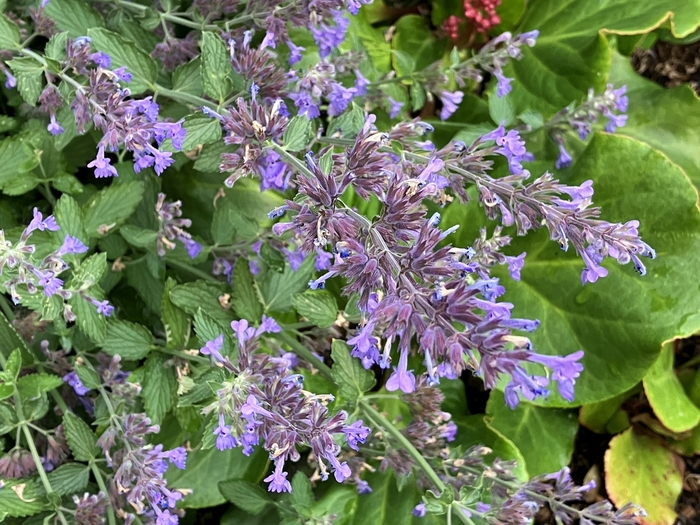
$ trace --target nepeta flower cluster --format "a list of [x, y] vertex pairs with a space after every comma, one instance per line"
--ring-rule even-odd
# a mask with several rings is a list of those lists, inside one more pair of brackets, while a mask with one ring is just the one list
[[191, 234], [184, 229], [191, 226], [191, 219], [182, 218], [181, 201], [169, 202], [165, 202], [166, 196], [164, 193], [159, 193], [157, 202], [155, 207], [159, 225], [158, 235], [156, 240], [157, 252], [161, 257], [165, 256], [166, 249], [173, 250], [176, 246], [174, 241], [178, 241], [183, 244], [188, 254], [191, 258], [195, 258], [202, 250], [202, 245], [192, 239]]
[[40, 290], [46, 298], [58, 297], [62, 305], [64, 319], [70, 322], [76, 320], [71, 305], [63, 303], [77, 294], [94, 305], [99, 313], [109, 316], [114, 308], [106, 301], [97, 299], [88, 290], [94, 283], [78, 283], [78, 288], [66, 288], [64, 280], [59, 276], [71, 267], [66, 260], [67, 256], [83, 254], [88, 251], [88, 247], [75, 237], [66, 235], [60, 247], [41, 258], [34, 258], [36, 246], [27, 242], [35, 231], [55, 232], [61, 230], [52, 214], [46, 217], [34, 207], [32, 220], [22, 232], [16, 243], [8, 239], [4, 231], [0, 229], [0, 276], [4, 276], [3, 287], [10, 295], [14, 304], [25, 302]]
[[298, 461], [301, 457], [297, 447], [309, 446], [316, 461], [323, 480], [327, 479], [331, 471], [339, 483], [352, 476], [348, 464], [337, 459], [341, 449], [335, 438], [343, 437], [349, 446], [355, 450], [369, 436], [369, 429], [360, 420], [348, 425], [348, 414], [342, 410], [331, 416], [327, 404], [334, 396], [317, 395], [303, 390], [303, 376], [293, 373], [291, 369], [292, 361], [285, 357], [274, 357], [259, 351], [259, 337], [266, 333], [275, 333], [282, 330], [273, 319], [264, 316], [261, 324], [257, 329], [244, 320], [231, 322], [238, 344], [238, 360], [236, 364], [221, 353], [224, 346], [224, 334], [207, 342], [200, 352], [211, 357], [213, 363], [232, 373], [231, 378], [223, 382], [217, 393], [217, 400], [204, 409], [204, 413], [214, 413], [214, 433], [217, 449], [223, 450], [241, 446], [244, 454], [249, 455], [261, 441], [275, 465], [275, 471], [264, 480], [268, 484], [268, 490], [275, 492], [291, 492], [291, 484], [286, 478], [285, 463]]

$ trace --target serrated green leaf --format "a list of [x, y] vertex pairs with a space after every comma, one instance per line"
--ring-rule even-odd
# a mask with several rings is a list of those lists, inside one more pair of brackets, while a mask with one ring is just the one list
[[333, 360], [333, 365], [331, 371], [333, 378], [339, 389], [339, 393], [345, 402], [353, 404], [361, 394], [369, 390], [375, 385], [376, 381], [372, 372], [364, 369], [361, 364], [359, 359], [353, 358], [350, 354], [348, 346], [342, 341], [338, 340], [334, 340], [332, 344], [331, 356]]
[[88, 35], [92, 40], [92, 44], [95, 49], [106, 53], [111, 57], [111, 68], [126, 67], [127, 71], [132, 74], [132, 78], [128, 85], [132, 95], [139, 94], [147, 90], [154, 90], [158, 71], [158, 66], [154, 59], [135, 44], [125, 39], [116, 33], [100, 28], [88, 29]]
[[307, 288], [313, 266], [313, 258], [309, 256], [295, 272], [288, 265], [282, 273], [272, 271], [262, 272], [256, 279], [260, 293], [265, 313], [274, 311], [283, 312], [292, 307], [291, 299], [294, 294], [302, 291]]
[[166, 474], [168, 487], [198, 489], [193, 491], [183, 499], [182, 508], [204, 508], [219, 505], [227, 501], [218, 489], [218, 484], [224, 480], [233, 478], [246, 480], [256, 484], [261, 477], [267, 464], [267, 455], [261, 448], [257, 448], [251, 456], [246, 457], [239, 448], [222, 451], [213, 448], [205, 450], [196, 450], [188, 454], [187, 467], [184, 471], [171, 467]]
[[221, 104], [229, 96], [234, 88], [240, 91], [243, 86], [242, 79], [233, 69], [228, 51], [222, 39], [216, 33], [206, 31], [202, 33], [201, 48], [201, 81], [205, 93]]
[[83, 241], [87, 240], [85, 235], [83, 214], [78, 204], [71, 196], [63, 194], [57, 202], [54, 211], [55, 218], [61, 229], [61, 233], [75, 237]]
[[124, 183], [116, 184], [97, 192], [84, 206], [85, 226], [87, 235], [92, 238], [101, 236], [121, 225], [133, 213], [143, 196], [144, 184], [138, 180]]
[[324, 290], [315, 291], [308, 290], [303, 293], [295, 294], [292, 298], [292, 304], [298, 313], [320, 328], [328, 328], [334, 324], [338, 315], [338, 307], [335, 298], [328, 292]]
[[651, 525], [671, 525], [675, 520], [674, 506], [683, 486], [682, 476], [674, 454], [660, 442], [652, 437], [635, 433], [634, 429], [630, 429], [613, 438], [605, 455], [605, 482], [606, 490], [612, 502], [620, 507], [631, 501], [643, 505], [646, 512], [644, 523]]
[[308, 513], [315, 500], [310, 482], [308, 478], [302, 471], [295, 473], [295, 474], [291, 482], [292, 490], [290, 499], [292, 507], [299, 513], [303, 515], [310, 515]]
[[410, 53], [396, 49], [393, 49], [392, 54], [394, 68], [399, 76], [407, 76], [414, 72], [416, 66], [416, 62], [414, 58]]
[[[128, 265], [124, 271], [129, 285], [135, 289], [138, 294], [149, 308], [155, 313], [161, 315], [161, 309], [162, 297], [164, 290], [163, 275], [154, 276], [146, 258], [136, 263]], [[151, 255], [157, 259], [157, 255], [149, 253]]]
[[284, 148], [289, 151], [295, 152], [307, 149], [312, 132], [312, 122], [305, 116], [294, 116], [289, 122], [283, 138]]
[[3, 488], [0, 492], [0, 513], [6, 513], [7, 516], [14, 517], [23, 517], [30, 516], [48, 508], [48, 503], [45, 497], [43, 497], [42, 490], [38, 484], [30, 480], [7, 479], [3, 481]]
[[203, 347], [208, 341], [216, 340], [215, 339], [224, 333], [224, 328], [222, 325], [200, 308], [195, 314], [194, 319], [194, 327], [197, 338]]
[[63, 416], [63, 426], [67, 442], [76, 460], [83, 461], [88, 461], [97, 456], [97, 445], [96, 447], [97, 438], [87, 423], [72, 413], [68, 412]]
[[679, 433], [692, 429], [700, 422], [700, 410], [686, 394], [679, 380], [674, 371], [674, 360], [673, 343], [665, 343], [659, 357], [646, 374], [643, 381], [645, 393], [657, 417], [665, 427], [674, 432]]
[[71, 283], [77, 286], [92, 286], [98, 284], [104, 275], [107, 269], [106, 253], [95, 253], [86, 259], [74, 273]]
[[243, 479], [233, 479], [224, 481], [218, 484], [219, 490], [224, 497], [229, 501], [245, 511], [255, 515], [260, 513], [264, 510], [266, 506], [273, 503], [266, 491], [259, 486]]
[[233, 308], [240, 317], [254, 322], [260, 320], [263, 312], [263, 308], [256, 293], [254, 281], [247, 262], [245, 259], [239, 259], [235, 265], [232, 282], [233, 286], [233, 292], [231, 300]]
[[173, 74], [173, 90], [199, 96], [203, 96], [203, 89], [200, 69], [202, 64], [199, 57], [187, 63], [179, 66], [178, 66]]
[[507, 127], [512, 126], [515, 121], [515, 113], [508, 97], [509, 96], [499, 97], [493, 92], [488, 99], [489, 112], [492, 120], [497, 126], [502, 123]]
[[91, 302], [84, 298], [82, 294], [75, 294], [67, 301], [71, 307], [73, 312], [76, 316], [76, 322], [81, 331], [93, 341], [99, 343], [104, 339], [106, 331], [106, 322], [105, 317], [97, 312], [96, 308]]
[[198, 281], [175, 286], [169, 294], [173, 303], [181, 308], [190, 315], [195, 315], [198, 309], [200, 308], [217, 321], [227, 326], [233, 319], [233, 315], [229, 312], [223, 309], [219, 301], [222, 292], [220, 288], [212, 284], [201, 281]]
[[557, 471], [569, 464], [573, 451], [574, 441], [578, 427], [575, 411], [540, 407], [522, 401], [514, 410], [507, 406], [502, 392], [494, 390], [490, 395], [486, 410], [490, 418], [488, 425], [512, 441], [525, 459], [528, 473], [533, 476]]
[[[444, 41], [437, 41], [426, 20], [423, 16], [410, 14], [401, 17], [396, 23], [394, 36], [392, 40], [393, 54], [393, 63], [398, 75], [407, 75], [414, 71], [420, 71], [441, 58], [446, 46]], [[405, 56], [403, 59], [396, 55], [396, 52], [402, 53], [412, 58], [409, 62]]]
[[146, 356], [150, 350], [153, 344], [153, 340], [152, 335], [146, 327], [138, 324], [125, 321], [111, 320], [107, 324], [106, 335], [102, 345], [103, 350], [110, 355], [120, 355], [123, 359], [132, 360], [138, 360]]
[[414, 82], [410, 88], [410, 94], [412, 106], [412, 111], [416, 112], [421, 110], [425, 104], [427, 99], [426, 91], [419, 82]]
[[346, 110], [343, 114], [338, 117], [333, 119], [329, 125], [327, 135], [329, 136], [333, 136], [338, 133], [345, 138], [353, 138], [357, 135], [364, 125], [366, 114], [363, 108], [352, 102], [350, 110]]
[[185, 312], [174, 304], [170, 297], [170, 293], [177, 284], [175, 280], [169, 277], [166, 282], [162, 300], [162, 311], [163, 323], [165, 327], [167, 346], [171, 348], [177, 348], [185, 345], [188, 339], [189, 327], [189, 321]]
[[177, 381], [173, 367], [169, 367], [165, 366], [166, 357], [159, 355], [152, 355], [147, 359], [144, 369], [144, 373], [143, 386], [141, 394], [146, 412], [151, 420], [156, 424], [160, 424], [164, 416], [175, 406], [177, 399]]
[[[13, 362], [16, 358], [20, 363], [23, 359], [28, 363], [32, 363], [34, 359], [25, 342], [6, 318], [4, 314], [0, 314], [0, 350], [8, 359], [8, 363]], [[15, 358], [14, 354], [16, 350], [17, 354]]]
[[69, 463], [60, 466], [47, 474], [48, 479], [52, 489], [61, 496], [69, 496], [84, 491], [87, 486], [89, 479], [89, 468], [85, 465], [77, 463]]
[[43, 81], [44, 69], [42, 65], [32, 58], [28, 57], [14, 58], [6, 63], [12, 70], [17, 80], [17, 88], [22, 98], [31, 106], [35, 105], [43, 89], [44, 85]]
[[214, 143], [220, 140], [222, 135], [221, 124], [217, 119], [208, 117], [199, 114], [189, 116], [184, 119], [183, 126], [187, 132], [182, 148], [183, 151], [188, 151], [193, 149], [200, 145], [204, 145]]
[[123, 226], [119, 229], [119, 233], [130, 245], [142, 248], [150, 248], [155, 249], [156, 241], [158, 238], [158, 232], [153, 230], [142, 228], [129, 224]]
[[57, 0], [46, 3], [45, 14], [54, 20], [60, 29], [66, 31], [71, 38], [86, 36], [88, 28], [102, 27], [104, 25], [103, 20], [99, 13], [92, 8], [85, 2], [78, 0]]
[[20, 34], [17, 25], [4, 14], [0, 13], [0, 48], [8, 50], [14, 50], [18, 48], [20, 44]]
[[208, 172], [219, 173], [219, 167], [221, 163], [221, 155], [225, 152], [233, 152], [234, 148], [225, 144], [222, 140], [216, 143], [205, 146], [194, 164], [194, 169], [203, 172]]
[[268, 243], [263, 243], [260, 249], [260, 257], [266, 264], [269, 270], [279, 273], [284, 271], [286, 263], [286, 260], [283, 254]]
[[63, 380], [59, 377], [51, 374], [43, 373], [35, 373], [31, 374], [25, 375], [18, 379], [17, 384], [18, 391], [23, 398], [29, 399], [38, 397], [42, 394], [50, 391], [63, 385]]
[[102, 384], [99, 376], [92, 366], [88, 361], [83, 360], [83, 363], [74, 363], [74, 370], [83, 385], [90, 389], [96, 389]]
[[22, 135], [16, 135], [2, 139], [0, 142], [0, 164], [3, 168], [0, 174], [0, 188], [4, 188], [12, 179], [23, 173], [23, 165], [27, 161], [32, 158], [33, 154], [31, 148], [23, 148], [22, 144], [27, 138]]
[[230, 211], [233, 205], [227, 201], [222, 202], [224, 203], [219, 203], [214, 212], [210, 231], [215, 243], [219, 245], [225, 245], [233, 243], [236, 235], [236, 231], [232, 219]]

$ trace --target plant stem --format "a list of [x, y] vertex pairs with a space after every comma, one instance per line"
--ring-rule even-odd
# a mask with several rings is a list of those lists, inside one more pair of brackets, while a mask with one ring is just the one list
[[183, 359], [203, 363], [208, 364], [212, 363], [210, 359], [202, 356], [188, 354], [184, 352], [160, 346], [153, 346], [152, 348], [155, 350], [165, 354], [176, 356]]
[[116, 519], [113, 507], [112, 506], [110, 496], [101, 473], [94, 461], [90, 461], [90, 468], [96, 480], [97, 484], [99, 488], [103, 493], [107, 502], [107, 506], [108, 516], [109, 525], [116, 525]]
[[183, 92], [169, 89], [157, 84], [155, 86], [155, 93], [172, 99], [176, 101], [185, 103], [200, 107], [205, 106], [215, 110], [220, 110], [219, 105], [215, 102], [207, 100], [198, 96]]
[[196, 276], [214, 283], [221, 284], [221, 282], [213, 276], [206, 272], [197, 268], [173, 259], [166, 259], [166, 264], [188, 272]]
[[358, 403], [366, 415], [377, 427], [381, 428], [391, 435], [404, 449], [420, 467], [435, 487], [441, 493], [448, 488], [424, 457], [396, 427], [370, 405], [368, 401], [364, 399], [360, 399]]
[[277, 152], [287, 163], [291, 165], [300, 172], [304, 174], [308, 179], [314, 179], [315, 177], [311, 171], [294, 155], [288, 151], [278, 144], [273, 142], [269, 142], [269, 146]]
[[286, 332], [282, 331], [273, 336], [291, 347], [294, 352], [318, 369], [323, 376], [332, 381], [333, 379], [330, 366], [329, 367], [319, 359], [309, 350], [300, 343], [294, 338]]

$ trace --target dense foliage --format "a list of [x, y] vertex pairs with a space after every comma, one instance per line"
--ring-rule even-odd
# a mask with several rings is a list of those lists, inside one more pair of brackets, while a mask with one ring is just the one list
[[[685, 123], [699, 114], [697, 98], [685, 86], [668, 91], [635, 74], [626, 56], [660, 38], [672, 42], [694, 41], [700, 9], [685, 3], [636, 0], [479, 0], [418, 2], [391, 0], [205, 0], [183, 1], [0, 0], [0, 74], [4, 79], [0, 133], [0, 519], [12, 523], [244, 523], [255, 524], [528, 523], [544, 506], [560, 523], [671, 524], [682, 481], [678, 455], [700, 453], [700, 375], [692, 358], [677, 377], [671, 340], [700, 330], [700, 296], [691, 281], [700, 267], [700, 219], [693, 184], [700, 183], [692, 131]], [[604, 457], [608, 500], [601, 494], [601, 473], [573, 476], [569, 468], [579, 423], [594, 432], [616, 434]], [[652, 407], [639, 418], [623, 407], [631, 398]], [[490, 390], [485, 409], [471, 398]]]

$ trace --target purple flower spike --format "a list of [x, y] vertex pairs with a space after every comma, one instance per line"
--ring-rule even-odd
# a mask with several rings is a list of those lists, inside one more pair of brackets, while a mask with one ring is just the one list
[[225, 424], [224, 417], [220, 413], [218, 426], [214, 430], [213, 432], [216, 437], [216, 448], [221, 451], [234, 448], [238, 445], [236, 438], [232, 436], [230, 427]]
[[462, 102], [464, 94], [460, 91], [451, 92], [447, 91], [443, 91], [440, 95], [443, 105], [440, 114], [440, 120], [446, 120], [456, 112], [460, 103]]
[[571, 402], [574, 400], [574, 387], [575, 381], [583, 370], [583, 366], [578, 362], [584, 355], [584, 351], [580, 350], [565, 357], [553, 356], [533, 355], [529, 360], [543, 364], [552, 370], [552, 379], [558, 383], [558, 389], [563, 398]]
[[47, 130], [53, 135], [55, 136], [64, 133], [64, 129], [63, 128], [56, 120], [55, 115], [51, 115], [49, 125], [47, 126]]
[[520, 273], [525, 264], [525, 260], [526, 252], [524, 252], [516, 257], [512, 257], [506, 256], [505, 258], [511, 278], [514, 280], [518, 281], [522, 278]]
[[187, 453], [185, 447], [177, 447], [169, 452], [169, 458], [170, 462], [176, 466], [177, 468], [182, 470], [186, 468]]
[[262, 481], [269, 483], [268, 488], [268, 492], [291, 492], [292, 488], [290, 482], [286, 479], [288, 474], [288, 473], [283, 470], [284, 464], [284, 460], [278, 458], [275, 462], [275, 471], [269, 476]]
[[64, 240], [63, 245], [59, 249], [57, 253], [60, 257], [66, 254], [76, 254], [85, 253], [89, 248], [84, 244], [77, 238], [69, 235], [68, 234]]
[[116, 168], [112, 166], [110, 159], [104, 157], [104, 146], [99, 146], [97, 157], [86, 166], [90, 168], [95, 168], [95, 178], [103, 178], [115, 176], [118, 176]]
[[359, 444], [363, 444], [370, 434], [370, 430], [368, 427], [364, 426], [362, 420], [358, 420], [352, 424], [343, 428], [348, 446], [354, 450], [358, 451]]
[[496, 70], [495, 74], [497, 81], [497, 95], [500, 99], [505, 96], [512, 90], [511, 83], [513, 79], [506, 77], [497, 71]]
[[306, 49], [300, 46], [295, 45], [291, 40], [287, 40], [287, 45], [290, 51], [289, 59], [288, 61], [290, 66], [295, 64], [302, 60], [302, 53], [300, 53]]
[[408, 351], [402, 351], [401, 353], [398, 367], [394, 367], [394, 371], [387, 381], [386, 388], [389, 391], [394, 391], [400, 389], [405, 393], [412, 393], [415, 389], [415, 377], [412, 371], [407, 370]]
[[70, 385], [74, 390], [78, 396], [84, 396], [91, 389], [85, 387], [75, 372], [73, 371], [62, 377], [63, 381]]

